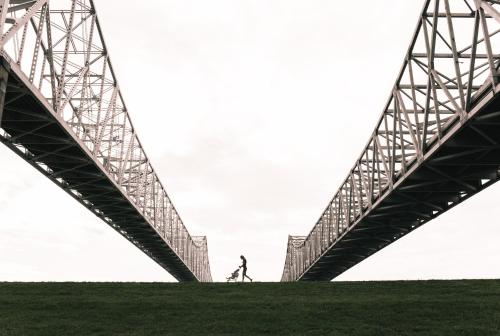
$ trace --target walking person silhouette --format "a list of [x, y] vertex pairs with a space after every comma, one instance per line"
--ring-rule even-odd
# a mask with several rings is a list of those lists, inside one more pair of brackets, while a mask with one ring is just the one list
[[243, 281], [244, 283], [245, 277], [249, 279], [252, 283], [253, 282], [252, 278], [249, 277], [246, 272], [247, 272], [247, 262], [246, 258], [242, 255], [240, 257], [242, 261], [242, 265], [238, 268], [243, 268], [242, 279], [242, 283]]

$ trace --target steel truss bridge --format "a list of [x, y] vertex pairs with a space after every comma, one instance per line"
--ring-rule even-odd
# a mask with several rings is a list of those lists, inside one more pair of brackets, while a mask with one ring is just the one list
[[180, 281], [211, 281], [206, 237], [191, 237], [147, 157], [131, 121], [106, 47], [93, 0], [0, 0], [0, 141], [7, 146], [145, 253]]
[[[377, 124], [366, 146], [346, 178], [308, 235], [289, 237], [282, 281], [330, 280], [371, 255], [497, 181], [500, 176], [500, 1], [486, 0], [426, 0], [402, 67]], [[189, 234], [146, 155], [131, 121], [110, 60], [94, 5], [92, 0], [0, 0], [0, 141], [7, 146], [158, 263], [180, 281], [211, 281], [206, 237], [196, 237]]]
[[[366, 146], [346, 178], [308, 235], [289, 237], [282, 281], [330, 280], [371, 255], [499, 180], [500, 162], [500, 87], [498, 78], [500, 62], [500, 1], [470, 0], [426, 0], [408, 50], [404, 56], [403, 64], [380, 118]], [[368, 77], [370, 65], [377, 66], [376, 59], [370, 58], [364, 71]], [[383, 57], [383, 50], [378, 52], [378, 57]], [[369, 90], [369, 85], [358, 90]]]

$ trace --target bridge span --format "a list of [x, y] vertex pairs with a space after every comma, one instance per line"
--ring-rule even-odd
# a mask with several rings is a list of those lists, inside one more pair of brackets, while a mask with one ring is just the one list
[[[498, 81], [500, 61], [500, 2], [481, 0], [426, 0], [401, 68], [379, 120], [366, 146], [346, 178], [308, 235], [289, 237], [282, 281], [326, 281], [332, 279], [376, 252], [499, 180], [500, 156], [500, 86]], [[367, 56], [365, 73], [368, 78], [370, 66], [377, 66], [376, 59], [383, 56], [383, 49]], [[370, 90], [369, 81], [363, 80], [363, 87], [356, 88], [362, 96], [363, 90]]]
[[98, 17], [92, 0], [0, 0], [0, 141], [12, 150], [131, 242], [180, 281], [212, 281], [205, 237], [195, 237], [190, 235], [148, 159], [130, 119], [104, 40]]

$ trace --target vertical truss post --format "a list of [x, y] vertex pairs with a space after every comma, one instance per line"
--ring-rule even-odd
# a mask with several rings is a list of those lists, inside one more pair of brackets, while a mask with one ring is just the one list
[[486, 21], [485, 12], [483, 7], [484, 3], [482, 0], [477, 0], [476, 5], [477, 3], [479, 14], [480, 20], [484, 38], [485, 45], [487, 56], [488, 63], [490, 70], [490, 77], [492, 89], [495, 90], [497, 80], [496, 75], [496, 70], [493, 58], [492, 46], [490, 38], [490, 35], [487, 22]]
[[466, 111], [469, 111], [471, 106], [471, 98], [473, 85], [475, 65], [476, 58], [478, 37], [479, 27], [480, 15], [478, 10], [476, 10], [474, 16], [474, 24], [472, 41], [471, 48], [471, 59], [469, 68], [469, 72], [467, 84], [466, 99]]
[[7, 85], [9, 73], [9, 65], [5, 62], [2, 61], [0, 64], [0, 128], [2, 125], [2, 120], [4, 107], [5, 97], [7, 89]]
[[8, 0], [0, 0], [0, 35], [3, 35], [5, 22], [7, 15], [9, 5], [10, 1]]

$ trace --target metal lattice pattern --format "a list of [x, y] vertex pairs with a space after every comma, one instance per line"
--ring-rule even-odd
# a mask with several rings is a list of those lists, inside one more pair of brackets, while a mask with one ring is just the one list
[[[2, 56], [9, 60], [10, 66], [25, 76], [35, 90], [34, 94], [41, 96], [52, 106], [52, 113], [63, 120], [73, 133], [84, 145], [117, 186], [131, 201], [147, 221], [200, 281], [211, 281], [206, 239], [202, 237], [192, 237], [187, 230], [147, 157], [131, 121], [105, 45], [93, 2], [88, 0], [1, 0], [0, 5], [1, 15], [0, 24]], [[113, 226], [112, 217], [103, 212], [103, 219]], [[21, 89], [15, 99], [22, 99], [26, 93]], [[70, 188], [73, 193], [78, 193], [79, 185]], [[122, 231], [124, 236], [133, 241], [133, 237]]]
[[[343, 240], [349, 240], [349, 233], [365, 220], [419, 168], [425, 163], [447, 138], [448, 134], [468, 122], [473, 104], [488, 92], [496, 93], [497, 76], [499, 63], [500, 2], [476, 0], [426, 0], [402, 67], [374, 131], [362, 153], [337, 192], [307, 237], [290, 237], [282, 281], [303, 280], [310, 273], [309, 279], [318, 279], [312, 273], [315, 267], [319, 269], [321, 263], [326, 263], [326, 257]], [[413, 214], [411, 226], [392, 235], [385, 241], [381, 238], [379, 244], [342, 269], [322, 278], [330, 279], [356, 263], [442, 212], [451, 204], [440, 205], [429, 201], [427, 205], [428, 212]], [[425, 168], [443, 180], [450, 180], [459, 186], [458, 199], [481, 189], [474, 185], [461, 181], [442, 170], [429, 166]], [[400, 193], [400, 202], [393, 207], [426, 202]], [[377, 223], [375, 216], [371, 216], [370, 221], [381, 230], [389, 221]], [[475, 131], [488, 141], [487, 134], [476, 127]], [[376, 234], [362, 239], [377, 239]]]

